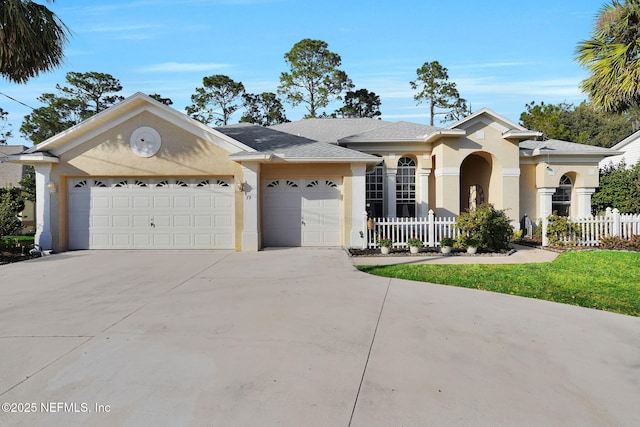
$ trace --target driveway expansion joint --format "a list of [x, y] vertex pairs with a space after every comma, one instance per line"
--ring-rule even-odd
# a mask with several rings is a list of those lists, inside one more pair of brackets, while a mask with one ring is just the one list
[[376, 323], [365, 363], [361, 378], [359, 383], [358, 388], [349, 420], [348, 427], [352, 424], [360, 393], [363, 384], [373, 347], [383, 311], [392, 280], [392, 277], [388, 281], [387, 285]]

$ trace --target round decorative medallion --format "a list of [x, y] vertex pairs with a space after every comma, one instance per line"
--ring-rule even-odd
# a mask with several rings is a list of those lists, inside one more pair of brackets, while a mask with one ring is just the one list
[[137, 156], [145, 158], [151, 157], [157, 153], [161, 146], [161, 136], [156, 130], [150, 127], [145, 126], [135, 129], [131, 136], [130, 145], [132, 150]]

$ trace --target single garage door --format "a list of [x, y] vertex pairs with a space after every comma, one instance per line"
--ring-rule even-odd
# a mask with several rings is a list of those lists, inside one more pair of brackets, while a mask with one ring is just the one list
[[217, 178], [199, 179], [177, 178], [149, 179], [139, 178], [94, 178], [70, 179], [69, 188], [69, 249], [234, 249], [234, 192], [231, 178]]
[[263, 246], [283, 246], [287, 247], [306, 246], [340, 246], [342, 242], [341, 236], [342, 198], [341, 183], [338, 179], [319, 178], [317, 179], [272, 179], [263, 181]]

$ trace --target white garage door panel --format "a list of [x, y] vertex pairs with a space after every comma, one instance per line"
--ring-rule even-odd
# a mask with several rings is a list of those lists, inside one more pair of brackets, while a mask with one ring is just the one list
[[234, 194], [230, 179], [126, 179], [91, 178], [71, 180], [69, 192], [69, 245], [71, 249], [231, 249], [235, 248], [234, 229]]
[[[119, 246], [130, 246], [131, 244], [131, 239], [129, 234], [114, 234], [113, 233], [112, 238], [114, 245]], [[108, 240], [103, 244], [108, 246], [109, 242], [109, 241]]]
[[263, 246], [340, 246], [342, 241], [341, 237], [342, 195], [339, 181], [335, 179], [276, 179], [268, 180], [263, 183]]

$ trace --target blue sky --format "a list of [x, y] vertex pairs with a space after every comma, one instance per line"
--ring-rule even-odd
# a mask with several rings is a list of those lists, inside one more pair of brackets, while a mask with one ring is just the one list
[[[588, 74], [573, 60], [576, 44], [590, 35], [596, 13], [605, 4], [605, 0], [469, 1], [398, 0], [359, 1], [253, 0], [111, 0], [107, 1], [59, 0], [47, 4], [72, 30], [63, 67], [20, 85], [1, 80], [0, 91], [33, 107], [40, 106], [36, 98], [44, 93], [56, 93], [55, 84], [64, 84], [68, 71], [109, 73], [122, 82], [124, 97], [136, 92], [157, 93], [174, 100], [173, 107], [183, 112], [203, 77], [222, 73], [243, 84], [249, 93], [276, 92], [281, 72], [289, 70], [282, 56], [304, 37], [328, 42], [329, 49], [342, 57], [342, 66], [358, 89], [365, 88], [380, 95], [382, 118], [391, 121], [402, 120], [428, 124], [427, 105], [416, 105], [409, 83], [423, 63], [437, 60], [449, 70], [449, 79], [457, 84], [461, 96], [469, 101], [473, 110], [487, 107], [516, 122], [530, 101], [550, 103], [566, 102], [579, 103], [587, 97], [579, 90], [579, 83]], [[23, 117], [31, 110], [0, 95], [0, 107], [8, 112], [14, 135], [10, 143], [23, 143], [19, 130]], [[299, 120], [305, 113], [304, 108], [285, 105], [288, 119]], [[336, 101], [325, 110], [330, 113], [342, 105]]]

